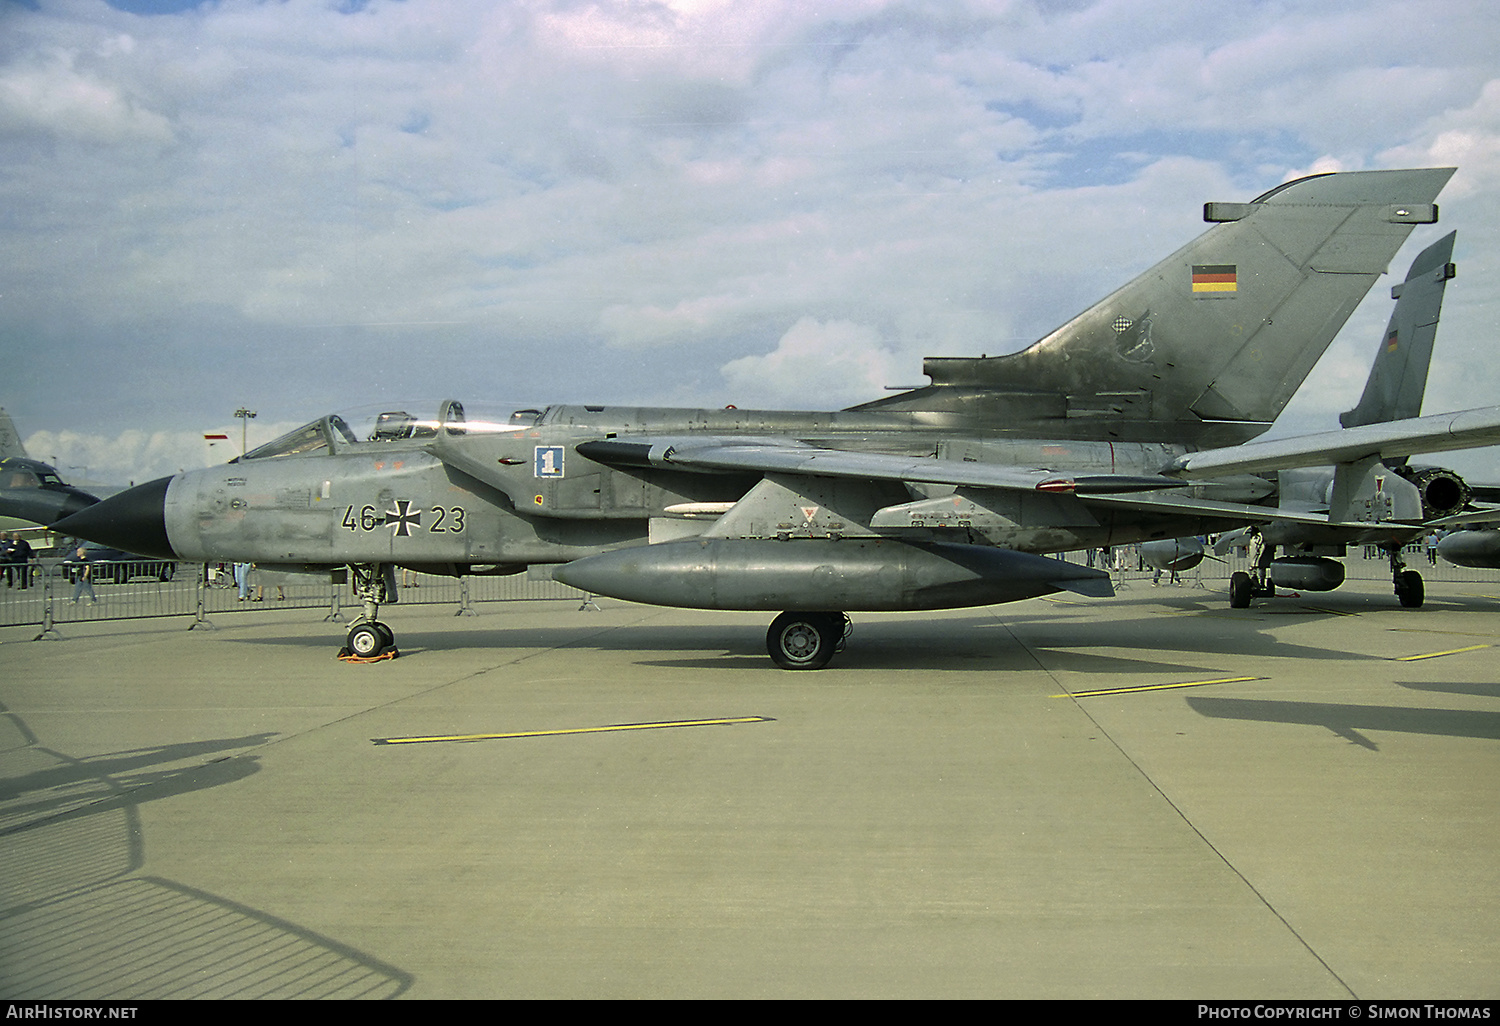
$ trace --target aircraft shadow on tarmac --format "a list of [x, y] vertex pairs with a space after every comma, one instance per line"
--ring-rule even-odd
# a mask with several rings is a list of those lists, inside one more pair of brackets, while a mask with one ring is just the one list
[[[411, 987], [410, 975], [287, 921], [227, 899], [159, 877], [135, 874], [145, 865], [146, 847], [139, 810], [142, 803], [235, 782], [259, 770], [255, 758], [231, 754], [263, 744], [273, 735], [262, 734], [125, 751], [79, 760], [45, 747], [19, 717], [0, 708], [7, 743], [0, 759], [0, 852], [7, 870], [0, 877], [0, 992], [12, 999], [352, 998], [394, 997]], [[207, 765], [170, 766], [180, 761], [213, 758]]]
[[1378, 746], [1360, 731], [1395, 732], [1439, 736], [1500, 740], [1500, 712], [1304, 702], [1194, 696], [1186, 699], [1190, 708], [1204, 716], [1217, 719], [1246, 720], [1267, 723], [1298, 724], [1321, 727], [1360, 746], [1378, 752]]
[[1395, 681], [1394, 685], [1410, 690], [1441, 694], [1453, 694], [1477, 697], [1500, 698], [1500, 682], [1457, 682], [1453, 683], [1409, 682]]
[[[846, 650], [833, 670], [1012, 671], [1036, 669], [1040, 659], [1047, 669], [1105, 674], [1223, 671], [1224, 665], [1162, 658], [1163, 652], [1229, 660], [1248, 655], [1295, 659], [1375, 660], [1368, 653], [1301, 644], [1276, 637], [1271, 631], [1295, 614], [1299, 623], [1341, 620], [1348, 613], [1331, 605], [1328, 609], [1288, 604], [1281, 610], [1227, 611], [1213, 595], [1142, 596], [1133, 616], [1102, 618], [1090, 610], [1091, 603], [1054, 603], [1033, 613], [1006, 606], [992, 614], [928, 616], [914, 613], [856, 616]], [[468, 621], [464, 629], [425, 631], [416, 626], [403, 629], [400, 650], [403, 659], [465, 650], [528, 651], [575, 648], [631, 655], [636, 665], [705, 670], [771, 670], [764, 657], [764, 626], [742, 622], [675, 624], [600, 622], [584, 618], [558, 622], [556, 626], [492, 627], [481, 621]], [[325, 649], [332, 660], [333, 644], [324, 636], [254, 634], [230, 639], [239, 643]], [[1115, 603], [1116, 610], [1131, 610], [1131, 605]]]

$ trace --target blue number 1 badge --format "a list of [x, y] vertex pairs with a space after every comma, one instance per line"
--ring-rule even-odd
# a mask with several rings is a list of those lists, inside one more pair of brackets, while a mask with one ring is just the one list
[[537, 446], [534, 451], [534, 476], [538, 478], [559, 478], [564, 476], [564, 446]]

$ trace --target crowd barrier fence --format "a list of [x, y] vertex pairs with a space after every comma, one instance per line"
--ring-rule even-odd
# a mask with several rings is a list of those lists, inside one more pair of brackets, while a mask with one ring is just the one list
[[[32, 562], [24, 568], [14, 563], [0, 571], [0, 626], [39, 626], [38, 639], [64, 637], [62, 627], [78, 623], [159, 617], [192, 617], [187, 629], [210, 624], [210, 615], [248, 613], [271, 609], [302, 609], [319, 612], [326, 621], [347, 622], [358, 616], [361, 604], [347, 583], [333, 581], [332, 576], [251, 571], [243, 598], [228, 566], [180, 563], [167, 581], [151, 578], [116, 582], [107, 574], [83, 584], [69, 577], [60, 564]], [[473, 615], [481, 604], [525, 600], [587, 601], [587, 594], [551, 580], [541, 572], [495, 577], [449, 578], [398, 571], [399, 605], [452, 605], [454, 616]]]

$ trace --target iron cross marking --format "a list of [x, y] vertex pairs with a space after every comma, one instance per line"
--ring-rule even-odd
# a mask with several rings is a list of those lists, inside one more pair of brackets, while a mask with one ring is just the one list
[[395, 500], [396, 509], [386, 511], [384, 523], [395, 525], [393, 537], [409, 537], [413, 526], [419, 527], [421, 517], [420, 510], [412, 510], [412, 504], [410, 500]]

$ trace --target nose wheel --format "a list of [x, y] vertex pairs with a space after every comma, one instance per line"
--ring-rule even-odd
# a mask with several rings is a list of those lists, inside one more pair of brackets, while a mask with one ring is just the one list
[[339, 658], [351, 658], [359, 660], [369, 660], [381, 658], [393, 658], [400, 654], [395, 646], [393, 633], [387, 625], [377, 621], [365, 621], [354, 625], [348, 632], [344, 648], [340, 650]]

